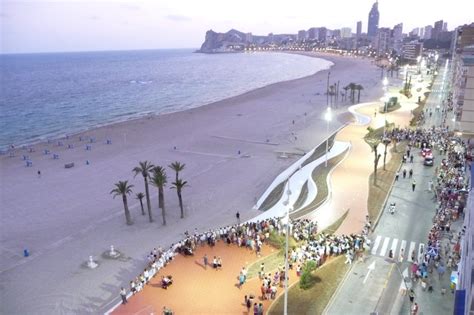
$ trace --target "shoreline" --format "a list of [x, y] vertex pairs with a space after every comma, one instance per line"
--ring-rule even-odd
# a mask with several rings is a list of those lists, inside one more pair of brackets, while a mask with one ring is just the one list
[[0, 146], [0, 155], [6, 154], [12, 151], [24, 148], [28, 148], [33, 146], [38, 145], [52, 141], [55, 142], [65, 140], [69, 137], [77, 137], [97, 129], [109, 127], [115, 125], [124, 124], [132, 121], [149, 119], [160, 116], [170, 115], [212, 105], [236, 98], [243, 97], [247, 94], [263, 89], [272, 87], [274, 85], [282, 84], [293, 81], [309, 78], [315, 76], [321, 72], [327, 71], [335, 65], [334, 61], [329, 60], [319, 56], [295, 52], [278, 52], [276, 53], [289, 54], [294, 54], [312, 58], [321, 59], [332, 63], [328, 68], [319, 70], [309, 75], [294, 79], [286, 80], [268, 84], [263, 86], [251, 89], [242, 93], [237, 94], [233, 96], [223, 98], [209, 103], [197, 104], [187, 108], [174, 110], [170, 111], [164, 110], [160, 112], [146, 112], [140, 113], [130, 116], [125, 116], [116, 120], [112, 119], [77, 131], [65, 132], [62, 131], [47, 135], [38, 136], [38, 139], [29, 141], [29, 140], [19, 143], [11, 143], [4, 146]]
[[[61, 310], [72, 312], [97, 311], [116, 298], [116, 292], [109, 289], [124, 286], [139, 273], [147, 250], [159, 246], [166, 247], [182, 237], [184, 231], [202, 231], [234, 223], [236, 210], [240, 212], [242, 222], [260, 213], [252, 208], [258, 198], [278, 174], [294, 162], [296, 158], [279, 159], [277, 151], [307, 151], [326, 138], [326, 125], [322, 114], [326, 107], [326, 85], [327, 69], [308, 77], [273, 84], [221, 101], [189, 110], [116, 124], [81, 133], [84, 137], [93, 135], [97, 141], [91, 150], [80, 149], [81, 142], [74, 138], [75, 148], [71, 150], [46, 143], [41, 144], [32, 155], [35, 167], [25, 167], [21, 159], [2, 157], [0, 165], [4, 181], [7, 185], [2, 185], [2, 209], [9, 209], [2, 218], [3, 228], [0, 245], [6, 250], [0, 268], [0, 280], [7, 285], [3, 294], [6, 312], [48, 314], [50, 305], [57, 305], [60, 300]], [[148, 223], [147, 217], [139, 214], [139, 204], [132, 194], [128, 202], [135, 225], [126, 226], [123, 217], [123, 207], [120, 198], [112, 199], [109, 193], [115, 181], [128, 179], [135, 192], [143, 191], [143, 178], [133, 176], [132, 169], [138, 161], [147, 160], [165, 166], [174, 161], [179, 161], [187, 165], [181, 176], [191, 185], [184, 190], [185, 218], [180, 220], [177, 198], [174, 192], [166, 187], [167, 225], [162, 227], [156, 201], [156, 189], [152, 187], [150, 191], [154, 223]], [[382, 94], [378, 70], [367, 61], [346, 57], [326, 57], [335, 64], [331, 69], [331, 76], [343, 84], [353, 81], [364, 85], [361, 102]], [[130, 259], [126, 261], [100, 261], [99, 272], [77, 269], [90, 256], [99, 257], [111, 244]], [[62, 158], [58, 161], [41, 153], [41, 148], [58, 150]], [[347, 112], [347, 102], [335, 108], [335, 116]], [[20, 257], [25, 246], [32, 252], [31, 260]], [[342, 124], [336, 120], [329, 125], [331, 133]], [[64, 162], [77, 162], [73, 169], [64, 169]], [[112, 145], [101, 144], [108, 136], [112, 138]], [[35, 174], [40, 168], [41, 178]], [[39, 294], [46, 287], [48, 292]]]

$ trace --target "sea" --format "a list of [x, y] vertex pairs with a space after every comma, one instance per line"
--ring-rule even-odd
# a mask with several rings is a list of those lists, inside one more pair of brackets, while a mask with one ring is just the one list
[[27, 145], [76, 133], [100, 126], [152, 114], [160, 114], [180, 111], [204, 105], [274, 83], [308, 76], [330, 67], [332, 63], [326, 60], [299, 55], [273, 52], [216, 54], [199, 54], [190, 49], [172, 50], [119, 51], [101, 52], [55, 53], [0, 55], [1, 76], [0, 111], [0, 149], [4, 151], [12, 145], [16, 146]]

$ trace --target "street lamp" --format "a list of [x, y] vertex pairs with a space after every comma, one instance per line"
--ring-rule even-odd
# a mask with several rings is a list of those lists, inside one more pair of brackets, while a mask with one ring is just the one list
[[329, 138], [329, 122], [330, 122], [332, 118], [331, 107], [328, 106], [325, 115], [325, 119], [327, 123], [327, 127], [326, 132], [327, 136], [326, 143], [326, 148], [325, 163], [325, 167], [327, 167], [328, 161], [328, 154], [329, 148], [328, 144]]
[[388, 81], [387, 77], [385, 77], [382, 83], [383, 83], [384, 93], [383, 101], [384, 103], [384, 139], [386, 135], [386, 114], [388, 109], [387, 106], [387, 91]]
[[288, 246], [289, 248], [290, 219], [289, 215], [291, 210], [290, 201], [291, 190], [290, 189], [290, 180], [288, 177], [287, 184], [287, 188], [286, 192], [287, 196], [287, 200], [282, 203], [286, 206], [287, 206], [286, 221], [285, 245], [285, 281], [284, 304], [284, 315], [288, 315], [288, 276], [289, 266], [288, 262], [289, 250]]

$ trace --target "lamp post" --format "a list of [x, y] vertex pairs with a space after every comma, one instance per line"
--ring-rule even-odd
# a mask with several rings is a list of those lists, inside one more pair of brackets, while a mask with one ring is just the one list
[[329, 84], [330, 76], [331, 72], [329, 71], [328, 70], [327, 85], [327, 106], [329, 106]]
[[327, 134], [326, 145], [325, 163], [325, 167], [327, 167], [328, 163], [328, 158], [329, 144], [328, 146], [329, 138], [329, 122], [330, 122], [332, 118], [331, 107], [328, 106], [325, 115], [325, 119], [327, 123], [326, 134]]
[[418, 75], [420, 72], [420, 62], [422, 57], [421, 56], [420, 54], [417, 58], [418, 70]]
[[290, 201], [291, 190], [290, 189], [290, 180], [288, 177], [287, 185], [287, 189], [286, 193], [287, 195], [287, 199], [284, 203], [285, 206], [287, 206], [286, 221], [285, 245], [285, 282], [284, 287], [285, 285], [284, 298], [284, 315], [288, 315], [288, 272], [289, 266], [288, 262], [289, 250], [289, 243], [290, 223], [290, 219], [289, 215], [291, 210]]
[[386, 131], [386, 114], [388, 109], [387, 106], [387, 92], [388, 80], [386, 76], [383, 80], [383, 85], [384, 95], [383, 99], [384, 103], [384, 137], [385, 139]]

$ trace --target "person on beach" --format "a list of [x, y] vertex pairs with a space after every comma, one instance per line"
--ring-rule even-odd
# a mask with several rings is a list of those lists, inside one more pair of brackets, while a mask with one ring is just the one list
[[37, 172], [38, 178], [41, 178], [41, 172], [39, 169]]
[[[238, 211], [236, 214], [236, 218], [239, 224], [240, 224], [240, 214]], [[240, 150], [239, 153], [240, 155]]]
[[395, 181], [398, 181], [399, 177], [399, 171], [397, 170], [395, 178]]
[[406, 168], [405, 170], [404, 168], [402, 173], [404, 180], [406, 178], [407, 170], [406, 172]]
[[416, 185], [416, 180], [413, 180], [412, 185], [412, 190], [414, 193]]
[[208, 258], [206, 253], [203, 257], [203, 264], [205, 269], [207, 269], [208, 263]]
[[250, 311], [251, 305], [252, 307], [252, 302], [250, 298], [247, 297], [247, 294], [245, 297], [245, 304], [247, 308], [247, 313], [251, 312]]
[[213, 261], [213, 267], [216, 271], [217, 270], [218, 264], [217, 258], [218, 257], [214, 256]]
[[413, 174], [413, 169], [410, 169], [409, 174], [409, 178], [412, 178]]

